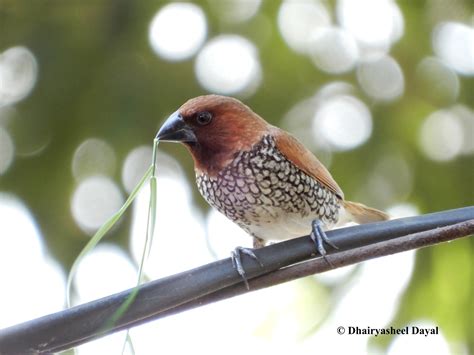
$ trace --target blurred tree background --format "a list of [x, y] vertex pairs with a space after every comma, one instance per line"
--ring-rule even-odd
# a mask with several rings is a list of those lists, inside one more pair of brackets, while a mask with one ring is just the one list
[[[212, 92], [238, 97], [271, 123], [293, 132], [326, 163], [348, 198], [390, 211], [395, 217], [474, 205], [474, 6], [471, 0], [394, 1], [386, 0], [298, 0], [294, 1], [214, 0], [190, 2], [107, 0], [84, 1], [30, 0], [0, 0], [0, 224], [1, 288], [8, 287], [14, 301], [19, 279], [17, 262], [21, 259], [28, 271], [28, 250], [36, 246], [18, 242], [22, 223], [10, 217], [10, 206], [21, 206], [36, 228], [45, 253], [67, 270], [91, 234], [121, 203], [149, 163], [149, 148], [160, 124], [188, 98]], [[408, 284], [402, 287], [393, 312], [383, 325], [403, 326], [421, 320], [440, 326], [451, 353], [474, 354], [474, 242], [471, 238], [417, 252], [413, 269], [406, 270]], [[191, 158], [181, 146], [161, 145], [163, 164], [177, 165], [170, 157], [177, 158], [193, 194], [192, 202], [203, 224], [208, 207], [195, 189]], [[327, 299], [342, 291], [357, 272], [357, 268], [332, 284], [313, 278], [304, 285], [306, 290], [325, 290]], [[107, 240], [129, 255], [130, 215], [111, 234]], [[369, 338], [369, 349], [387, 349], [394, 338]], [[367, 286], [366, 299], [378, 293], [378, 283]], [[177, 258], [188, 247], [182, 244], [182, 249], [167, 250]], [[362, 324], [347, 314], [353, 325], [377, 327], [372, 323]], [[337, 307], [337, 301], [327, 301], [327, 314]], [[4, 299], [1, 307], [18, 308]], [[268, 334], [264, 325], [255, 333]]]

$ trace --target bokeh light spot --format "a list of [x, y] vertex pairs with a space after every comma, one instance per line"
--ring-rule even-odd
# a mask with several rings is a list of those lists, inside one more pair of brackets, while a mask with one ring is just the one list
[[400, 65], [391, 57], [387, 56], [383, 56], [375, 59], [365, 61], [359, 64], [357, 71], [357, 77], [360, 84], [365, 93], [374, 99], [378, 100], [389, 101], [399, 98], [403, 94], [404, 88], [404, 77]]
[[317, 155], [319, 160], [327, 167], [330, 167], [332, 160], [332, 154], [333, 146], [329, 143], [327, 139], [321, 139], [314, 129], [307, 129], [314, 124], [314, 119], [316, 112], [334, 97], [350, 95], [354, 92], [353, 86], [345, 82], [337, 82], [331, 82], [323, 86], [312, 96], [296, 103], [284, 116], [282, 122], [282, 128], [293, 134], [307, 147]]
[[87, 233], [92, 234], [96, 230], [122, 206], [123, 202], [123, 196], [114, 181], [109, 178], [102, 176], [93, 176], [82, 180], [74, 192], [71, 203], [71, 209], [73, 217], [79, 227]]
[[432, 41], [434, 50], [438, 57], [460, 74], [472, 76], [474, 73], [474, 28], [461, 23], [451, 22], [442, 22], [434, 29]]
[[134, 149], [129, 153], [125, 159], [122, 170], [122, 182], [124, 186], [126, 191], [130, 193], [135, 187], [148, 168], [151, 164], [152, 154], [152, 148], [148, 146], [142, 146]]
[[363, 102], [351, 96], [341, 95], [343, 96], [336, 96], [325, 102], [319, 107], [315, 114], [312, 127], [315, 139], [322, 139], [326, 141], [333, 150], [350, 150], [362, 144], [368, 140], [372, 131], [372, 120], [371, 113]]
[[78, 303], [83, 303], [109, 295], [126, 289], [132, 287], [136, 283], [137, 277], [137, 271], [127, 254], [117, 246], [105, 243], [98, 246], [85, 256], [79, 265], [77, 271], [74, 281], [74, 285], [79, 298]]
[[[307, 128], [311, 126], [315, 112], [316, 112], [317, 103], [314, 97], [310, 97], [296, 103], [284, 116], [281, 125], [282, 128], [293, 134], [307, 147], [311, 150], [322, 149], [326, 148], [322, 142], [314, 139], [313, 132]], [[325, 159], [321, 159], [325, 163], [329, 163]]]
[[463, 133], [463, 137], [461, 150], [461, 154], [467, 155], [474, 154], [474, 111], [468, 107], [463, 105], [458, 104], [451, 108], [451, 112], [456, 115], [460, 124], [462, 128]]
[[459, 78], [452, 68], [437, 58], [433, 57], [428, 57], [423, 59], [417, 67], [416, 77], [420, 87], [419, 94], [426, 98], [438, 103], [450, 103], [455, 101], [459, 97], [460, 85]]
[[113, 148], [104, 140], [94, 138], [90, 138], [81, 143], [74, 153], [72, 161], [72, 171], [75, 178], [78, 181], [86, 177], [93, 175], [103, 175], [110, 176], [114, 174], [116, 166], [116, 157]]
[[36, 156], [42, 153], [46, 148], [50, 142], [52, 137], [52, 132], [48, 120], [38, 119], [36, 115], [25, 114], [22, 109], [19, 110], [15, 105], [9, 105], [0, 107], [0, 127], [4, 126], [11, 137], [14, 137], [15, 153], [15, 157], [20, 158]]
[[392, 219], [408, 217], [416, 216], [420, 214], [419, 210], [416, 205], [409, 203], [399, 203], [401, 204], [396, 204], [389, 207], [386, 211], [390, 216], [391, 218]]
[[315, 65], [327, 72], [336, 74], [345, 72], [351, 70], [354, 66], [358, 58], [358, 48], [356, 43], [352, 36], [348, 32], [336, 27], [326, 27], [315, 32], [312, 38], [311, 43], [310, 55]]
[[216, 10], [219, 15], [219, 19], [225, 22], [230, 23], [238, 23], [246, 21], [250, 19], [257, 14], [261, 4], [262, 0], [224, 0], [226, 1], [218, 0], [213, 0], [211, 3], [212, 7], [211, 8]]
[[207, 34], [207, 24], [204, 12], [199, 6], [191, 3], [173, 3], [165, 6], [160, 9], [151, 22], [149, 30], [149, 40], [152, 47], [156, 54], [165, 59], [174, 61], [186, 59], [194, 55], [204, 42]]
[[[135, 187], [144, 175], [146, 171], [150, 166], [152, 161], [152, 148], [149, 146], [140, 146], [131, 150], [125, 159], [122, 169], [122, 182], [126, 191], [130, 193]], [[182, 173], [181, 168], [175, 159], [165, 153], [157, 152], [156, 159], [156, 169], [158, 175], [174, 173], [181, 175]]]
[[37, 62], [34, 56], [30, 50], [21, 46], [10, 48], [0, 54], [0, 107], [5, 105], [12, 104], [26, 97], [32, 91], [37, 79]]
[[[64, 292], [65, 278], [60, 266], [46, 254], [40, 231], [30, 211], [17, 197], [0, 192], [0, 271], [0, 284], [4, 292], [0, 292], [0, 328], [8, 326], [52, 312], [62, 310], [64, 303]], [[30, 300], [34, 294], [34, 303]]]
[[0, 126], [0, 175], [4, 174], [8, 169], [12, 163], [14, 158], [15, 148], [13, 141], [8, 133], [5, 129]]
[[402, 36], [404, 24], [401, 12], [396, 3], [391, 0], [360, 0], [356, 1], [350, 0], [338, 0], [337, 13], [341, 25], [351, 33], [359, 42], [362, 47], [367, 48], [376, 49], [383, 52], [387, 51], [391, 44], [396, 41]]
[[461, 151], [463, 144], [463, 132], [462, 127], [457, 117], [451, 112], [447, 110], [440, 110], [429, 115], [423, 123], [420, 133], [420, 140], [419, 140], [422, 150], [428, 158], [437, 161], [446, 161], [454, 159]]
[[370, 172], [362, 189], [363, 193], [359, 194], [361, 199], [370, 202], [370, 205], [381, 206], [385, 206], [390, 204], [394, 201], [408, 197], [413, 189], [413, 170], [408, 161], [394, 146], [387, 150], [378, 158]]
[[24, 204], [16, 197], [10, 194], [0, 193], [0, 261], [6, 263], [17, 264], [16, 258], [20, 255], [25, 260], [30, 260], [34, 262], [41, 258], [44, 251], [44, 246], [41, 239], [39, 231], [30, 212]]
[[198, 54], [195, 65], [195, 69], [198, 81], [204, 88], [214, 93], [229, 94], [241, 93], [247, 96], [253, 94], [260, 83], [261, 79], [261, 69], [257, 50], [253, 43], [242, 37], [235, 35], [221, 35], [209, 41]]
[[310, 46], [311, 35], [317, 30], [330, 25], [331, 23], [330, 15], [325, 5], [319, 1], [305, 1], [285, 0], [280, 7], [278, 14], [278, 27], [285, 41], [294, 51], [305, 54], [307, 53]]
[[319, 104], [323, 103], [331, 98], [336, 96], [347, 95], [351, 95], [354, 91], [354, 86], [349, 83], [341, 81], [334, 81], [326, 84], [319, 89], [315, 96], [315, 97]]

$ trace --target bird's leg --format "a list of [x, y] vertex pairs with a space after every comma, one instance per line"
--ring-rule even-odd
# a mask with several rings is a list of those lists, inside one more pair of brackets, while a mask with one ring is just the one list
[[316, 219], [312, 221], [312, 231], [310, 235], [311, 238], [315, 244], [316, 248], [319, 253], [330, 266], [332, 266], [327, 257], [327, 253], [323, 243], [325, 243], [329, 245], [335, 249], [339, 249], [335, 244], [330, 241], [323, 229], [323, 224], [320, 219]]
[[[263, 267], [263, 265], [253, 251], [253, 249], [249, 248], [240, 247], [236, 247], [234, 251], [231, 252], [231, 256], [232, 262], [234, 268], [239, 274], [242, 278], [248, 291], [249, 290], [249, 286], [245, 271], [242, 264], [242, 255], [244, 254], [249, 256], [255, 260]], [[255, 237], [254, 237], [253, 242], [254, 250], [265, 246], [265, 240]]]

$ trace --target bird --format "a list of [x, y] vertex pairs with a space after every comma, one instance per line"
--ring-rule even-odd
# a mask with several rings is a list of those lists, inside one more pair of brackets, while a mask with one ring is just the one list
[[[291, 134], [269, 123], [242, 102], [232, 97], [211, 94], [196, 97], [189, 100], [167, 118], [155, 137], [159, 141], [183, 143], [193, 158], [197, 186], [200, 193], [209, 204], [243, 229], [253, 238], [253, 249], [262, 248], [270, 240], [277, 241], [310, 235], [320, 255], [326, 258], [327, 253], [324, 244], [337, 248], [327, 237], [325, 231], [349, 222], [361, 224], [386, 220], [390, 217], [383, 212], [359, 203], [345, 200], [343, 192], [326, 168], [315, 155]], [[231, 253], [235, 267], [248, 286], [241, 260], [241, 253], [257, 259], [252, 249], [238, 247]]]

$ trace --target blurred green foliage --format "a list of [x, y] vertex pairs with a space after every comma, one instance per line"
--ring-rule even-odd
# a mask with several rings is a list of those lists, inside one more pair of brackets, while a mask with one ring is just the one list
[[[111, 143], [121, 161], [131, 149], [139, 145], [151, 143], [156, 131], [165, 118], [187, 99], [205, 93], [196, 80], [193, 59], [177, 62], [166, 61], [154, 54], [149, 45], [147, 34], [150, 21], [163, 2], [116, 0], [74, 1], [0, 0], [0, 52], [13, 46], [22, 45], [30, 49], [38, 61], [39, 74], [35, 88], [29, 96], [15, 105], [15, 119], [10, 122], [8, 128], [15, 142], [17, 153], [14, 163], [4, 175], [0, 175], [0, 191], [15, 193], [29, 206], [41, 229], [52, 254], [68, 269], [87, 239], [73, 221], [70, 211], [70, 200], [75, 184], [71, 171], [71, 160], [76, 147], [87, 137], [100, 137]], [[423, 213], [465, 206], [474, 204], [474, 155], [462, 155], [453, 160], [440, 163], [428, 159], [420, 152], [418, 141], [420, 126], [430, 113], [453, 104], [429, 95], [431, 87], [416, 80], [416, 67], [422, 59], [432, 55], [431, 34], [436, 22], [443, 20], [468, 20], [472, 15], [473, 5], [470, 0], [438, 1], [446, 8], [445, 17], [435, 19], [429, 11], [429, 1], [399, 1], [405, 22], [404, 36], [392, 49], [391, 54], [401, 65], [405, 78], [405, 90], [401, 99], [388, 103], [374, 103], [362, 93], [357, 93], [370, 107], [374, 122], [374, 130], [370, 141], [357, 149], [334, 154], [331, 171], [350, 200], [368, 179], [376, 161], [384, 155], [396, 151], [408, 161], [414, 179], [411, 193], [391, 202], [412, 202]], [[256, 17], [243, 24], [227, 24], [220, 21], [210, 2], [199, 1], [208, 18], [208, 38], [223, 33], [236, 33], [248, 38], [257, 46], [263, 70], [263, 82], [255, 94], [243, 100], [257, 112], [275, 125], [279, 125], [286, 112], [301, 100], [314, 94], [322, 85], [337, 80], [358, 85], [354, 71], [340, 75], [331, 75], [318, 70], [308, 58], [292, 51], [279, 34], [276, 21], [280, 1], [265, 1]], [[393, 324], [401, 326], [414, 319], [425, 318], [436, 320], [449, 339], [468, 344], [468, 353], [474, 353], [474, 239], [471, 238], [419, 251], [412, 280], [403, 298]], [[459, 76], [461, 90], [456, 102], [474, 109], [474, 81], [472, 77]], [[180, 160], [189, 176], [189, 183], [194, 185], [191, 159], [182, 147], [164, 144], [161, 148]], [[111, 237], [126, 248], [129, 223], [123, 223]], [[40, 154], [22, 157], [22, 150], [45, 141], [50, 142]], [[449, 12], [453, 3], [467, 11], [460, 14]], [[195, 202], [207, 208], [196, 192]], [[120, 182], [120, 169], [116, 170], [114, 178]]]

